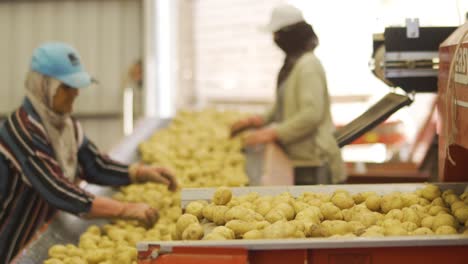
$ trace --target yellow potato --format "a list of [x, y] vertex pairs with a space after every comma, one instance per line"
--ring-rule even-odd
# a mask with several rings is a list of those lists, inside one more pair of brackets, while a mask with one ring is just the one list
[[212, 200], [215, 205], [226, 205], [230, 201], [232, 197], [232, 193], [230, 189], [226, 187], [220, 187], [218, 188], [217, 188], [213, 196]]
[[354, 200], [355, 204], [359, 204], [365, 202], [369, 196], [376, 195], [376, 193], [372, 191], [367, 191], [369, 192], [364, 192], [358, 193], [352, 196], [353, 200]]
[[341, 209], [348, 209], [354, 206], [355, 204], [354, 200], [353, 199], [349, 194], [342, 192], [338, 193], [336, 193], [336, 194], [332, 196], [331, 201], [334, 205]]
[[48, 256], [51, 258], [63, 259], [64, 257], [68, 256], [67, 251], [67, 250], [66, 246], [62, 245], [55, 245], [50, 248], [49, 248], [48, 252]]
[[193, 201], [195, 202], [190, 202], [185, 208], [185, 213], [191, 214], [195, 216], [200, 220], [203, 218], [203, 212], [204, 204], [201, 203], [197, 201]]
[[432, 230], [435, 231], [440, 227], [443, 226], [450, 226], [456, 228], [458, 224], [458, 223], [452, 215], [446, 214], [439, 214], [434, 218], [432, 226]]
[[202, 226], [198, 223], [193, 223], [186, 227], [182, 234], [182, 239], [185, 240], [199, 240], [203, 237], [204, 233], [204, 230]]
[[189, 214], [183, 214], [178, 220], [176, 224], [176, 231], [177, 237], [181, 237], [185, 229], [191, 224], [195, 223], [199, 223], [198, 219], [196, 216]]
[[398, 209], [392, 209], [386, 214], [384, 218], [387, 219], [395, 219], [400, 221], [401, 222], [403, 218], [403, 214], [402, 210]]
[[401, 226], [397, 225], [395, 226], [390, 226], [385, 228], [384, 235], [387, 236], [404, 236], [408, 235], [408, 231]]
[[224, 226], [217, 226], [219, 227], [215, 227], [212, 231], [212, 233], [216, 233], [220, 235], [221, 235], [227, 239], [235, 239], [235, 235], [234, 231]]
[[438, 186], [431, 184], [427, 184], [422, 190], [422, 197], [430, 201], [432, 201], [438, 197], [441, 196], [441, 192]]
[[240, 220], [232, 220], [228, 222], [227, 222], [225, 226], [230, 229], [234, 231], [236, 238], [240, 238], [247, 232], [251, 230], [256, 229], [256, 225], [252, 224], [252, 223]]
[[381, 197], [377, 195], [371, 195], [366, 199], [365, 203], [368, 209], [374, 211], [378, 211], [380, 210], [381, 202]]
[[452, 226], [444, 225], [445, 226], [440, 226], [436, 229], [435, 234], [440, 235], [446, 235], [457, 234], [457, 230]]
[[410, 234], [414, 235], [431, 235], [435, 233], [429, 228], [425, 227], [421, 227], [415, 230]]
[[455, 210], [454, 215], [460, 223], [464, 223], [467, 222], [468, 218], [468, 206], [463, 206], [465, 207], [457, 208], [459, 209]]
[[404, 206], [403, 201], [401, 198], [400, 194], [396, 193], [392, 193], [384, 196], [383, 197], [381, 201], [381, 208], [382, 212], [386, 213], [393, 209], [402, 209]]
[[217, 206], [215, 206], [213, 210], [213, 222], [217, 225], [224, 225], [226, 222], [225, 215], [226, 213], [229, 209], [229, 207], [221, 205]]
[[332, 203], [328, 202], [323, 204], [322, 205], [320, 208], [321, 212], [325, 219], [330, 220], [342, 220], [343, 218], [343, 216], [339, 208]]
[[55, 258], [51, 258], [46, 260], [42, 263], [45, 264], [63, 264], [62, 260]]
[[263, 236], [263, 232], [259, 230], [251, 230], [247, 232], [243, 235], [243, 239], [261, 239], [265, 236]]

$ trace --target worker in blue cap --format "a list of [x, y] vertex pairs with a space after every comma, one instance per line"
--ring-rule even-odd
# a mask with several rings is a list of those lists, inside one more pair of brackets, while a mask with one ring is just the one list
[[46, 43], [35, 50], [32, 57], [31, 66], [25, 82], [26, 96], [21, 106], [9, 116], [0, 128], [0, 261], [7, 264], [31, 238], [44, 223], [49, 220], [57, 209], [88, 218], [117, 218], [139, 220], [150, 226], [158, 220], [158, 210], [142, 203], [126, 203], [104, 197], [96, 196], [78, 187], [76, 181], [81, 180], [100, 185], [123, 186], [132, 183], [150, 181], [167, 185], [170, 190], [175, 191], [178, 186], [173, 174], [165, 168], [150, 166], [138, 163], [130, 165], [121, 164], [100, 153], [96, 147], [84, 134], [79, 123], [71, 117], [74, 102], [81, 90], [91, 85], [93, 81], [92, 77], [86, 72], [77, 51], [69, 45], [62, 43]]

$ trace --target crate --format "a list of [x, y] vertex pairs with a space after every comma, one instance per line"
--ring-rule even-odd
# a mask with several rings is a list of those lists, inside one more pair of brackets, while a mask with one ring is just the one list
[[[468, 236], [456, 235], [435, 235], [433, 236], [410, 236], [374, 238], [361, 237], [351, 238], [308, 238], [304, 239], [252, 240], [202, 241], [155, 241], [141, 242], [137, 246], [140, 264], [160, 264], [221, 263], [277, 264], [282, 263], [344, 264], [399, 263], [423, 264], [432, 263], [467, 263], [468, 257]], [[232, 188], [233, 194], [238, 195], [246, 194], [253, 191], [263, 195], [276, 195], [286, 191], [290, 192], [293, 196], [297, 196], [306, 191], [322, 193], [330, 193], [338, 189], [348, 190], [351, 194], [366, 191], [374, 191], [380, 194], [385, 194], [396, 191], [403, 192], [412, 192], [425, 186], [417, 183], [415, 184], [373, 184], [351, 185], [297, 186], [283, 186]], [[209, 200], [216, 189], [210, 188], [188, 189], [182, 192], [182, 206], [193, 200]], [[468, 183], [454, 183], [452, 184], [438, 184], [442, 190], [451, 189], [460, 194], [467, 188]]]

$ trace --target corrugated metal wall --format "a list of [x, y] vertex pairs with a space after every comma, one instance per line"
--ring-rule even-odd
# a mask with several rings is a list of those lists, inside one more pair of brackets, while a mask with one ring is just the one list
[[[82, 91], [76, 105], [75, 113], [86, 114], [115, 115], [121, 112], [121, 98], [122, 80], [130, 65], [142, 56], [142, 35], [143, 29], [142, 20], [142, 5], [141, 0], [16, 0], [0, 1], [0, 66], [0, 114], [5, 114], [10, 112], [19, 105], [24, 95], [24, 78], [29, 66], [30, 59], [33, 49], [45, 41], [61, 41], [69, 43], [76, 47], [81, 55], [83, 64], [99, 81], [98, 85]], [[109, 146], [108, 129], [104, 133], [99, 121], [84, 120], [83, 123], [91, 137], [98, 141], [106, 141], [101, 145]], [[120, 135], [120, 130], [114, 130], [120, 125], [112, 124], [113, 130]], [[118, 118], [115, 122], [120, 122]]]

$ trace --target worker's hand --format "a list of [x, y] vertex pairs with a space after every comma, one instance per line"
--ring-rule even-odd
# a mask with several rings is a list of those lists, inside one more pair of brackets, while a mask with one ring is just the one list
[[170, 191], [176, 191], [178, 188], [178, 184], [174, 176], [174, 173], [167, 169], [162, 167], [152, 166], [145, 165], [140, 163], [137, 163], [130, 166], [130, 176], [133, 182], [140, 182], [138, 183], [147, 182], [152, 182], [159, 183], [167, 185]]
[[159, 218], [159, 214], [157, 209], [151, 207], [147, 204], [143, 203], [125, 203], [121, 211], [117, 217], [130, 220], [136, 220], [140, 221], [146, 225], [147, 227], [151, 227], [157, 222]]
[[231, 137], [235, 136], [246, 129], [256, 127], [261, 127], [264, 123], [264, 121], [262, 117], [258, 116], [252, 116], [247, 118], [246, 118], [236, 121], [231, 127]]
[[251, 146], [260, 144], [264, 144], [268, 143], [273, 142], [277, 139], [277, 133], [275, 129], [273, 128], [265, 128], [252, 132], [248, 133], [244, 138], [244, 145], [247, 146]]

